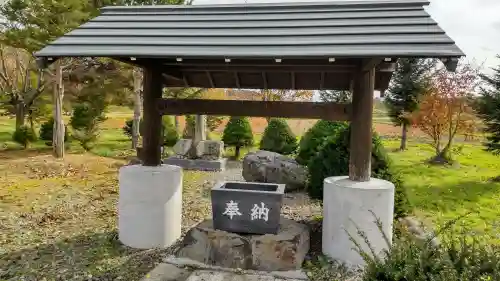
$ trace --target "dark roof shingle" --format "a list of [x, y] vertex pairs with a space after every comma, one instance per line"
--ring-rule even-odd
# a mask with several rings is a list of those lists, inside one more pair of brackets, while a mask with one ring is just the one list
[[101, 15], [53, 42], [35, 55], [42, 57], [83, 56], [117, 57], [212, 58], [226, 57], [235, 58], [274, 58], [373, 57], [461, 57], [463, 53], [422, 7], [429, 1], [379, 0], [381, 1], [350, 1], [307, 3], [291, 3], [228, 5], [159, 6], [103, 7]]

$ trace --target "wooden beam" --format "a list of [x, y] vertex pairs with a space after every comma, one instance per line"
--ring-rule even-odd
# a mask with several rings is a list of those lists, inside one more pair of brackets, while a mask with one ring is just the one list
[[320, 90], [323, 90], [324, 86], [325, 78], [325, 72], [321, 72], [320, 77]]
[[[349, 169], [349, 176], [350, 180], [363, 182], [370, 180], [371, 170], [372, 136], [373, 97], [375, 80], [375, 69], [373, 66], [370, 70], [366, 71], [361, 70], [355, 74], [354, 81], [351, 120], [350, 156]], [[361, 67], [364, 69], [365, 65]]]
[[376, 67], [383, 62], [383, 59], [381, 58], [372, 58], [368, 59], [364, 59], [362, 62], [362, 71], [367, 72], [365, 71], [369, 71], [372, 69]]
[[324, 65], [268, 65], [263, 66], [255, 65], [240, 65], [230, 63], [232, 64], [212, 65], [194, 65], [184, 64], [181, 66], [172, 66], [173, 70], [177, 71], [188, 72], [200, 72], [204, 71], [227, 72], [261, 72], [265, 69], [266, 72], [290, 72], [295, 70], [300, 69], [300, 72], [322, 72], [320, 71], [329, 72], [348, 73], [356, 70], [356, 65], [338, 65], [334, 64]]
[[156, 103], [157, 100], [162, 97], [162, 74], [161, 69], [153, 66], [144, 67], [143, 90], [143, 109], [144, 113], [143, 120], [145, 129], [143, 133], [143, 147], [141, 153], [142, 162], [144, 166], [157, 166], [161, 165], [161, 139], [160, 137], [162, 125], [162, 118], [157, 108]]
[[271, 117], [315, 119], [346, 121], [350, 120], [350, 104], [341, 104], [326, 102], [327, 103], [301, 102], [267, 101], [249, 101], [227, 100], [186, 99], [159, 99], [157, 102], [160, 112], [164, 115], [176, 115], [197, 114], [227, 116]]
[[292, 71], [290, 75], [291, 75], [291, 81], [292, 87], [291, 85], [292, 90], [295, 90], [296, 89], [295, 72]]

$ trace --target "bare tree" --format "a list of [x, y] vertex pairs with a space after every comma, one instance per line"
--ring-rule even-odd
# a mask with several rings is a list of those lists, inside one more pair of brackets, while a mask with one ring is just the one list
[[[37, 69], [32, 56], [23, 50], [0, 44], [0, 89], [5, 98], [6, 104], [10, 106], [12, 111], [16, 117], [16, 128], [23, 126], [30, 108], [33, 104], [37, 97], [41, 95], [44, 89], [43, 76], [43, 71]], [[36, 76], [36, 82], [33, 81], [33, 75]]]

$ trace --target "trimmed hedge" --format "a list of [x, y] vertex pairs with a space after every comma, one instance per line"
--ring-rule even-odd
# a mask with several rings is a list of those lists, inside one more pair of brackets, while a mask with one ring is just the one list
[[168, 116], [166, 115], [162, 117], [162, 125], [163, 141], [163, 145], [168, 147], [172, 147], [176, 144], [179, 139], [179, 134], [177, 130], [176, 131], [175, 123], [172, 116]]
[[296, 137], [291, 130], [286, 120], [277, 118], [271, 118], [269, 123], [265, 130], [262, 138], [260, 144], [260, 150], [264, 150], [274, 152], [285, 155], [289, 155], [295, 153], [298, 146]]
[[[311, 159], [308, 166], [309, 174], [308, 191], [311, 197], [315, 198], [322, 199], [323, 195], [323, 182], [325, 178], [333, 176], [343, 176], [348, 175], [349, 169], [350, 127], [346, 127], [338, 130], [337, 135], [328, 139], [325, 145], [316, 156]], [[390, 181], [395, 185], [395, 218], [402, 217], [408, 213], [409, 207], [409, 203], [403, 182], [399, 174], [394, 170], [390, 159], [378, 135], [374, 133], [372, 139], [373, 146], [372, 151], [372, 177]]]
[[250, 123], [247, 117], [231, 117], [225, 128], [223, 133], [222, 140], [226, 146], [235, 146], [235, 157], [238, 158], [240, 153], [240, 147], [252, 146], [254, 141], [253, 134]]
[[338, 122], [334, 121], [320, 120], [304, 134], [300, 141], [299, 150], [296, 160], [299, 164], [304, 165], [308, 165], [309, 161], [314, 157], [323, 146], [325, 142], [329, 137], [334, 136], [339, 129], [347, 127], [349, 125], [345, 122]]

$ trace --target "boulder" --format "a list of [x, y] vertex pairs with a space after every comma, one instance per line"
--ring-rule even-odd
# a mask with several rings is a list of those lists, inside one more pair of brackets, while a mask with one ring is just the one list
[[260, 150], [255, 152], [248, 153], [244, 158], [242, 168], [243, 168], [242, 175], [246, 181], [255, 182], [286, 184], [286, 192], [304, 188], [307, 180], [307, 167], [300, 165], [293, 159], [274, 152], [264, 151]]
[[279, 271], [300, 269], [306, 255], [309, 249], [309, 230], [307, 226], [294, 221], [282, 218], [280, 221], [280, 228], [276, 235], [269, 234], [263, 235], [250, 235], [231, 233], [214, 229], [212, 220], [208, 219], [197, 225], [188, 231], [183, 241], [183, 245], [178, 251], [177, 256], [187, 258], [210, 265], [232, 268], [249, 269], [264, 271]]

